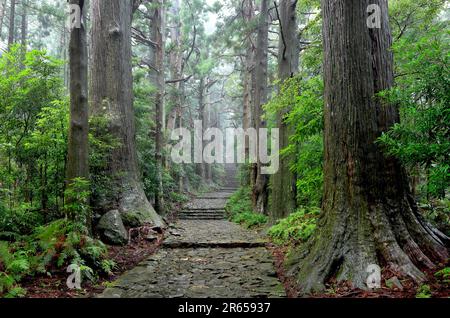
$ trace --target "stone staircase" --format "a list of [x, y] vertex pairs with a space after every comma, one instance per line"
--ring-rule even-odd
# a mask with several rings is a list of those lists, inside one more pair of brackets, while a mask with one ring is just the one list
[[178, 216], [180, 220], [226, 220], [226, 213], [225, 208], [227, 201], [231, 196], [239, 187], [239, 181], [237, 178], [237, 168], [233, 165], [227, 165], [225, 168], [226, 175], [225, 179], [226, 181], [224, 185], [220, 190], [202, 195], [193, 200], [191, 203], [185, 206]]
[[226, 219], [226, 214], [225, 209], [190, 209], [188, 210], [183, 210], [179, 215], [179, 219], [182, 220], [222, 220]]

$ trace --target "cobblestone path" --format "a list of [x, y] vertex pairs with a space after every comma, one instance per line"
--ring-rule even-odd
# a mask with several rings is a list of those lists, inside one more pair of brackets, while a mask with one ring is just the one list
[[222, 191], [206, 194], [192, 201], [180, 215], [181, 220], [171, 227], [160, 251], [146, 260], [137, 267], [122, 276], [99, 297], [114, 298], [261, 298], [285, 297], [285, 292], [282, 285], [277, 279], [271, 254], [265, 247], [265, 240], [255, 232], [246, 230], [239, 226], [224, 219], [224, 210], [227, 198], [231, 195], [233, 189], [229, 188]]

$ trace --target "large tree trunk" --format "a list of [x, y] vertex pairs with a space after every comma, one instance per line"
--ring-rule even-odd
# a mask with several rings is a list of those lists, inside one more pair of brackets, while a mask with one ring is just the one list
[[[253, 112], [253, 118], [259, 139], [259, 128], [266, 128], [266, 122], [262, 118], [262, 107], [267, 103], [268, 67], [268, 43], [269, 15], [268, 0], [262, 0], [261, 3], [256, 50], [255, 69], [255, 74]], [[252, 176], [254, 179], [252, 183], [253, 185], [253, 193], [252, 198], [254, 208], [258, 213], [267, 214], [268, 196], [268, 176], [261, 174], [261, 169], [262, 167], [259, 158], [258, 161], [254, 166]]]
[[156, 146], [155, 152], [156, 168], [156, 181], [155, 206], [156, 211], [161, 215], [164, 211], [163, 174], [163, 155], [165, 128], [165, 105], [164, 101], [165, 95], [165, 73], [164, 68], [165, 46], [165, 12], [163, 0], [156, 0], [153, 4], [155, 6], [152, 24], [153, 42], [156, 43], [154, 58], [154, 63], [156, 70], [156, 75], [155, 82], [157, 90], [155, 106], [156, 110], [155, 114], [156, 130], [155, 142]]
[[147, 223], [151, 223], [157, 226], [164, 226], [162, 219], [154, 210], [145, 195], [140, 172], [138, 168], [135, 135], [135, 121], [133, 105], [133, 84], [131, 55], [131, 35], [132, 1], [116, 0], [93, 0], [92, 5], [92, 47], [91, 70], [91, 104], [93, 115], [104, 117], [108, 122], [108, 132], [121, 143], [110, 152], [107, 172], [111, 179], [113, 190], [108, 196], [95, 204], [101, 210], [118, 209], [122, 214], [125, 223], [135, 226]]
[[[338, 281], [351, 281], [355, 287], [364, 288], [368, 276], [367, 267], [374, 263], [395, 271], [399, 275], [421, 281], [425, 277], [421, 270], [434, 268], [435, 264], [446, 259], [448, 254], [449, 239], [426, 223], [420, 215], [409, 190], [406, 174], [397, 160], [385, 157], [376, 144], [376, 139], [400, 119], [395, 105], [382, 104], [374, 95], [383, 90], [390, 88], [393, 84], [393, 56], [391, 50], [391, 37], [388, 16], [387, 0], [322, 0], [322, 7], [324, 18], [324, 45], [325, 57], [324, 68], [325, 90], [325, 176], [323, 214], [316, 235], [294, 258], [299, 257], [294, 268], [302, 293], [322, 290], [329, 279], [334, 278]], [[368, 5], [375, 3], [381, 7], [382, 25], [380, 29], [368, 29], [366, 22]]]
[[[300, 48], [298, 37], [298, 29], [296, 11], [297, 0], [281, 0], [279, 10], [280, 26], [279, 53], [279, 77], [281, 84], [287, 79], [294, 76], [298, 72]], [[272, 221], [285, 217], [294, 211], [296, 207], [296, 175], [289, 169], [293, 158], [286, 156], [280, 157], [280, 165], [279, 170], [272, 178], [271, 207], [270, 214]], [[289, 144], [289, 137], [296, 132], [289, 128], [285, 122], [285, 116], [290, 109], [287, 109], [282, 112], [277, 114], [277, 126], [280, 130], [280, 149], [285, 149]]]
[[[69, 49], [70, 71], [70, 122], [68, 142], [68, 148], [66, 174], [67, 184], [69, 186], [73, 183], [74, 179], [79, 178], [89, 180], [89, 162], [88, 135], [89, 131], [88, 112], [88, 70], [87, 39], [85, 25], [82, 18], [81, 28], [72, 28], [70, 35]], [[79, 5], [81, 10], [81, 15], [85, 14], [86, 10], [83, 0], [70, 0], [70, 4]], [[87, 225], [90, 230], [90, 216], [87, 216]]]
[[11, 47], [15, 42], [15, 22], [16, 4], [16, 0], [11, 0], [10, 3], [10, 15], [9, 28], [8, 45], [8, 49], [12, 48]]

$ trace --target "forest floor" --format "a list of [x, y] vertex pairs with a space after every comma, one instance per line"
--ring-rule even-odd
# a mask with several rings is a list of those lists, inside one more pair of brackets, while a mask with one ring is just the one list
[[269, 298], [286, 296], [283, 286], [278, 279], [271, 253], [266, 247], [267, 242], [258, 232], [247, 230], [238, 225], [225, 220], [224, 210], [227, 199], [232, 192], [227, 191], [209, 193], [192, 201], [180, 215], [181, 219], [170, 228], [158, 252], [141, 263], [136, 267], [123, 275], [109, 286], [99, 297], [116, 298], [157, 298], [162, 297], [181, 298]]
[[[381, 288], [373, 291], [355, 288], [347, 283], [338, 283], [331, 281], [326, 286], [327, 290], [323, 293], [311, 295], [310, 298], [450, 298], [450, 281], [444, 282], [433, 275], [440, 269], [425, 272], [427, 277], [423, 285], [419, 286], [410, 279], [397, 279], [398, 273], [383, 271], [383, 278]], [[287, 274], [284, 264], [290, 247], [282, 247], [269, 244], [269, 248], [272, 252], [276, 265], [277, 275], [284, 287], [288, 298], [298, 298], [299, 296], [295, 279]], [[385, 283], [391, 279], [399, 280], [401, 286], [390, 285]], [[428, 286], [425, 291], [420, 292], [420, 286]], [[450, 263], [443, 267], [449, 267]]]
[[[80, 291], [69, 290], [66, 286], [67, 272], [53, 272], [51, 277], [35, 278], [25, 282], [23, 287], [27, 289], [27, 298], [62, 298], [85, 297], [116, 298], [250, 298], [298, 297], [295, 280], [287, 275], [284, 264], [288, 248], [273, 245], [258, 231], [245, 229], [238, 225], [225, 220], [225, 205], [235, 188], [226, 188], [219, 191], [204, 194], [194, 199], [183, 208], [179, 207], [179, 212], [169, 218], [170, 225], [166, 232], [160, 234], [150, 242], [145, 238], [136, 238], [126, 247], [109, 247], [110, 258], [118, 264], [114, 276], [102, 278], [94, 284], [83, 284], [84, 289]], [[373, 292], [355, 289], [345, 284], [330, 284], [327, 292], [313, 297], [328, 298], [416, 298], [418, 286], [407, 280], [401, 280], [402, 288], [388, 287], [384, 282], [381, 289]], [[428, 296], [437, 298], [450, 296], [450, 285], [443, 285], [430, 271], [428, 284], [432, 292]], [[383, 278], [394, 278], [396, 273], [383, 273]]]

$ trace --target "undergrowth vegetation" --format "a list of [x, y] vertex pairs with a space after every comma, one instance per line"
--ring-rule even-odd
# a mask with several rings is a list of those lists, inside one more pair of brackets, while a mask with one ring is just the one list
[[306, 242], [312, 235], [316, 229], [317, 219], [320, 213], [320, 209], [314, 208], [308, 209], [300, 209], [299, 211], [292, 214], [286, 218], [281, 220], [275, 225], [271, 227], [268, 233], [275, 244], [279, 245], [287, 245], [291, 244], [294, 245], [298, 243]]
[[251, 189], [248, 187], [242, 187], [231, 197], [227, 204], [226, 209], [227, 212], [231, 221], [242, 225], [248, 228], [252, 228], [264, 225], [268, 222], [268, 218], [264, 215], [258, 214], [253, 211], [251, 199]]
[[37, 275], [44, 275], [51, 276], [53, 272], [64, 269], [71, 265], [79, 265], [83, 280], [96, 281], [97, 275], [110, 274], [115, 266], [114, 262], [110, 261], [107, 256], [107, 247], [101, 242], [91, 238], [85, 234], [80, 233], [79, 226], [75, 223], [67, 220], [61, 219], [44, 226], [37, 227], [30, 235], [22, 237], [14, 243], [0, 242], [0, 296], [9, 297], [25, 296], [25, 290], [20, 287], [21, 279]]

